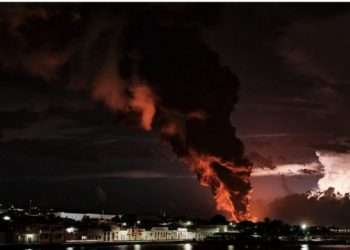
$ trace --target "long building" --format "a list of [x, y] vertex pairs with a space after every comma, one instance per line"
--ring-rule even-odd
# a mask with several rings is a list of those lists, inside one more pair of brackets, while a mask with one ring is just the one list
[[33, 224], [18, 227], [12, 232], [11, 243], [30, 244], [43, 244], [71, 242], [113, 242], [146, 241], [200, 241], [214, 234], [222, 231], [222, 226], [216, 226], [192, 228], [171, 228], [164, 226], [156, 226], [149, 229], [138, 227], [129, 227], [129, 228], [117, 225], [98, 225], [82, 228], [68, 227], [66, 228], [61, 225]]
[[227, 231], [227, 225], [200, 225], [195, 222], [189, 220], [152, 216], [141, 216], [135, 217], [123, 215], [88, 213], [54, 212], [34, 212], [23, 210], [12, 210], [2, 214], [0, 218], [0, 244], [51, 244], [75, 242], [105, 242], [156, 241], [200, 241], [216, 233]]

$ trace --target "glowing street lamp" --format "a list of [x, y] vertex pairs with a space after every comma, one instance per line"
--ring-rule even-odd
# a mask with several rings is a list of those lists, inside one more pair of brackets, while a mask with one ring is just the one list
[[184, 224], [187, 226], [191, 226], [192, 224], [192, 222], [190, 221], [188, 221]]
[[301, 228], [304, 232], [307, 228], [307, 225], [304, 223], [300, 225]]
[[6, 221], [10, 221], [11, 220], [10, 216], [6, 215], [4, 217], [3, 215], [3, 220]]
[[72, 227], [68, 227], [67, 229], [66, 227], [66, 232], [69, 233], [74, 233], [76, 230], [76, 228]]

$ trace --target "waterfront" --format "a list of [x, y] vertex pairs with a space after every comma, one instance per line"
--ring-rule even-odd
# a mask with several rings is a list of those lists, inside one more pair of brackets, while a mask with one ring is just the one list
[[279, 250], [283, 249], [290, 250], [334, 250], [341, 249], [345, 250], [350, 249], [350, 245], [316, 245], [300, 244], [284, 246], [278, 245], [250, 246], [244, 245], [220, 244], [186, 243], [180, 243], [178, 244], [144, 244], [125, 245], [103, 246], [87, 246], [65, 247], [49, 247], [27, 248], [21, 248], [21, 250], [224, 250], [247, 249], [258, 249]]

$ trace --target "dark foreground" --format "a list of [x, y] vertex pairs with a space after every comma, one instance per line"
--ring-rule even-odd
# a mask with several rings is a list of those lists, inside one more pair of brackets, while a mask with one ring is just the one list
[[264, 249], [271, 250], [278, 250], [282, 249], [291, 250], [335, 250], [339, 249], [343, 250], [350, 249], [350, 244], [305, 244], [301, 243], [287, 244], [240, 244], [218, 243], [213, 243], [159, 243], [137, 244], [110, 245], [104, 244], [77, 245], [73, 246], [73, 245], [60, 246], [56, 245], [46, 246], [0, 246], [1, 249], [35, 250], [222, 250], [253, 249], [260, 250]]

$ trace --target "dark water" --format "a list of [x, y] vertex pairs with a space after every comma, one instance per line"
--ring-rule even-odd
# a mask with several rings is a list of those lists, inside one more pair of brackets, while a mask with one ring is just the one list
[[[288, 250], [350, 250], [350, 245], [326, 245], [310, 246], [306, 244], [302, 244], [293, 246], [253, 246], [238, 246], [227, 244], [191, 244], [187, 243], [185, 244], [147, 244], [143, 245], [139, 244], [129, 245], [107, 246], [69, 247], [45, 248], [46, 247], [32, 249], [35, 250], [281, 250], [279, 249]], [[25, 248], [22, 250], [32, 250], [29, 248]]]

